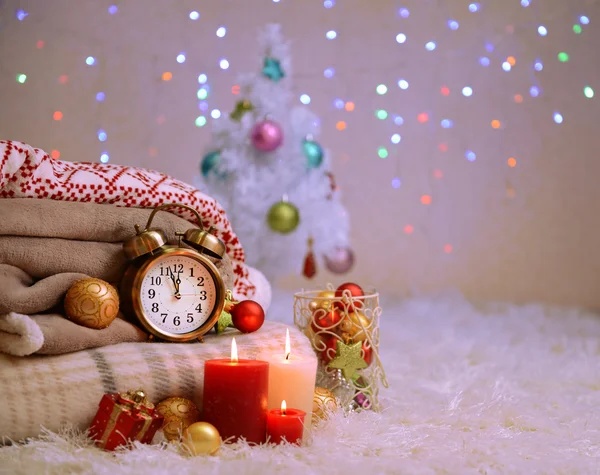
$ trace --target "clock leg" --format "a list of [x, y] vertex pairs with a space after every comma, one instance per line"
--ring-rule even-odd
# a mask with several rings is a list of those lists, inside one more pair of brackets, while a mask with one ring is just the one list
[[203, 337], [201, 336], [197, 338], [198, 342], [203, 343], [204, 343]]

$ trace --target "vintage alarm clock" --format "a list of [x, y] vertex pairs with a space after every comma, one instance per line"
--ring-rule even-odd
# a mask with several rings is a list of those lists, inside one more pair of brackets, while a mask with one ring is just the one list
[[[208, 231], [204, 230], [198, 212], [192, 208], [183, 204], [171, 203], [161, 205], [154, 209], [150, 215], [145, 229], [141, 230], [139, 225], [135, 225], [136, 235], [123, 243], [125, 255], [131, 261], [124, 275], [121, 285], [121, 296], [126, 314], [135, 315], [140, 323], [150, 334], [159, 339], [174, 342], [183, 342], [195, 339], [202, 340], [202, 336], [214, 326], [223, 310], [226, 292], [222, 277], [210, 258], [221, 259], [225, 252], [225, 245], [212, 232], [212, 228]], [[168, 245], [165, 233], [159, 229], [151, 229], [152, 220], [157, 212], [172, 207], [179, 207], [194, 213], [200, 227], [176, 233], [180, 240], [180, 246]], [[181, 247], [181, 241], [190, 247]]]

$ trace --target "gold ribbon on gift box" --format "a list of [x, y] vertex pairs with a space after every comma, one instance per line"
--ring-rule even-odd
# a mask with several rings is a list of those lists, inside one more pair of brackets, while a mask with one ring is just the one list
[[129, 411], [134, 415], [138, 415], [144, 418], [144, 425], [134, 439], [140, 441], [148, 431], [152, 422], [152, 414], [155, 406], [148, 400], [143, 390], [137, 390], [124, 393], [120, 393], [115, 404], [101, 438], [101, 442], [105, 445], [108, 439], [117, 425], [119, 416], [125, 411]]

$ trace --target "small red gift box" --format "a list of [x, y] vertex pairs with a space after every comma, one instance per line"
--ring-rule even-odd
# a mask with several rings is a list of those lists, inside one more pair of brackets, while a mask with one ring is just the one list
[[165, 418], [154, 411], [154, 405], [148, 401], [143, 391], [130, 391], [125, 394], [105, 394], [100, 401], [99, 409], [90, 427], [89, 433], [91, 438], [95, 440], [98, 446], [106, 450], [112, 451], [119, 446], [135, 440], [145, 443], [150, 443], [156, 432], [163, 424]]

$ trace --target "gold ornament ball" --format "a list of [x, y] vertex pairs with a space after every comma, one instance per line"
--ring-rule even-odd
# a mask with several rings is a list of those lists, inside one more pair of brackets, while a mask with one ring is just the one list
[[339, 327], [340, 331], [346, 333], [350, 332], [353, 326], [353, 324], [349, 317], [345, 316], [341, 322], [340, 323]]
[[205, 422], [197, 422], [192, 424], [184, 430], [182, 438], [182, 444], [194, 455], [214, 455], [218, 450], [221, 444], [221, 440], [219, 432], [212, 424]]
[[332, 300], [323, 300], [326, 299], [335, 299], [335, 290], [324, 290], [326, 291], [321, 291], [316, 295], [316, 299], [309, 302], [309, 306], [310, 310], [314, 312], [318, 309], [324, 309], [329, 310], [332, 304]]
[[192, 401], [181, 397], [170, 397], [157, 404], [155, 410], [164, 417], [163, 433], [166, 439], [170, 441], [178, 441], [186, 428], [200, 419], [200, 412]]
[[347, 332], [341, 332], [341, 336], [342, 340], [345, 344], [350, 344], [355, 343], [351, 334]]
[[78, 324], [89, 328], [100, 329], [108, 327], [117, 316], [119, 311], [119, 296], [117, 290], [110, 284], [102, 280], [94, 278], [87, 278], [75, 282], [66, 293], [64, 301], [64, 307], [67, 318]]
[[315, 387], [313, 399], [312, 423], [315, 424], [322, 420], [326, 419], [329, 413], [337, 410], [338, 406], [338, 402], [336, 396], [328, 389], [320, 387]]
[[371, 323], [369, 319], [365, 315], [363, 312], [357, 310], [356, 312], [351, 312], [348, 316], [348, 320], [351, 324], [348, 330], [343, 330], [348, 332], [352, 338], [354, 342], [362, 341], [366, 340], [369, 335], [369, 330]]
[[269, 210], [267, 216], [267, 221], [271, 230], [284, 234], [287, 234], [295, 230], [299, 224], [300, 220], [300, 215], [296, 206], [288, 202], [281, 201], [274, 204]]

